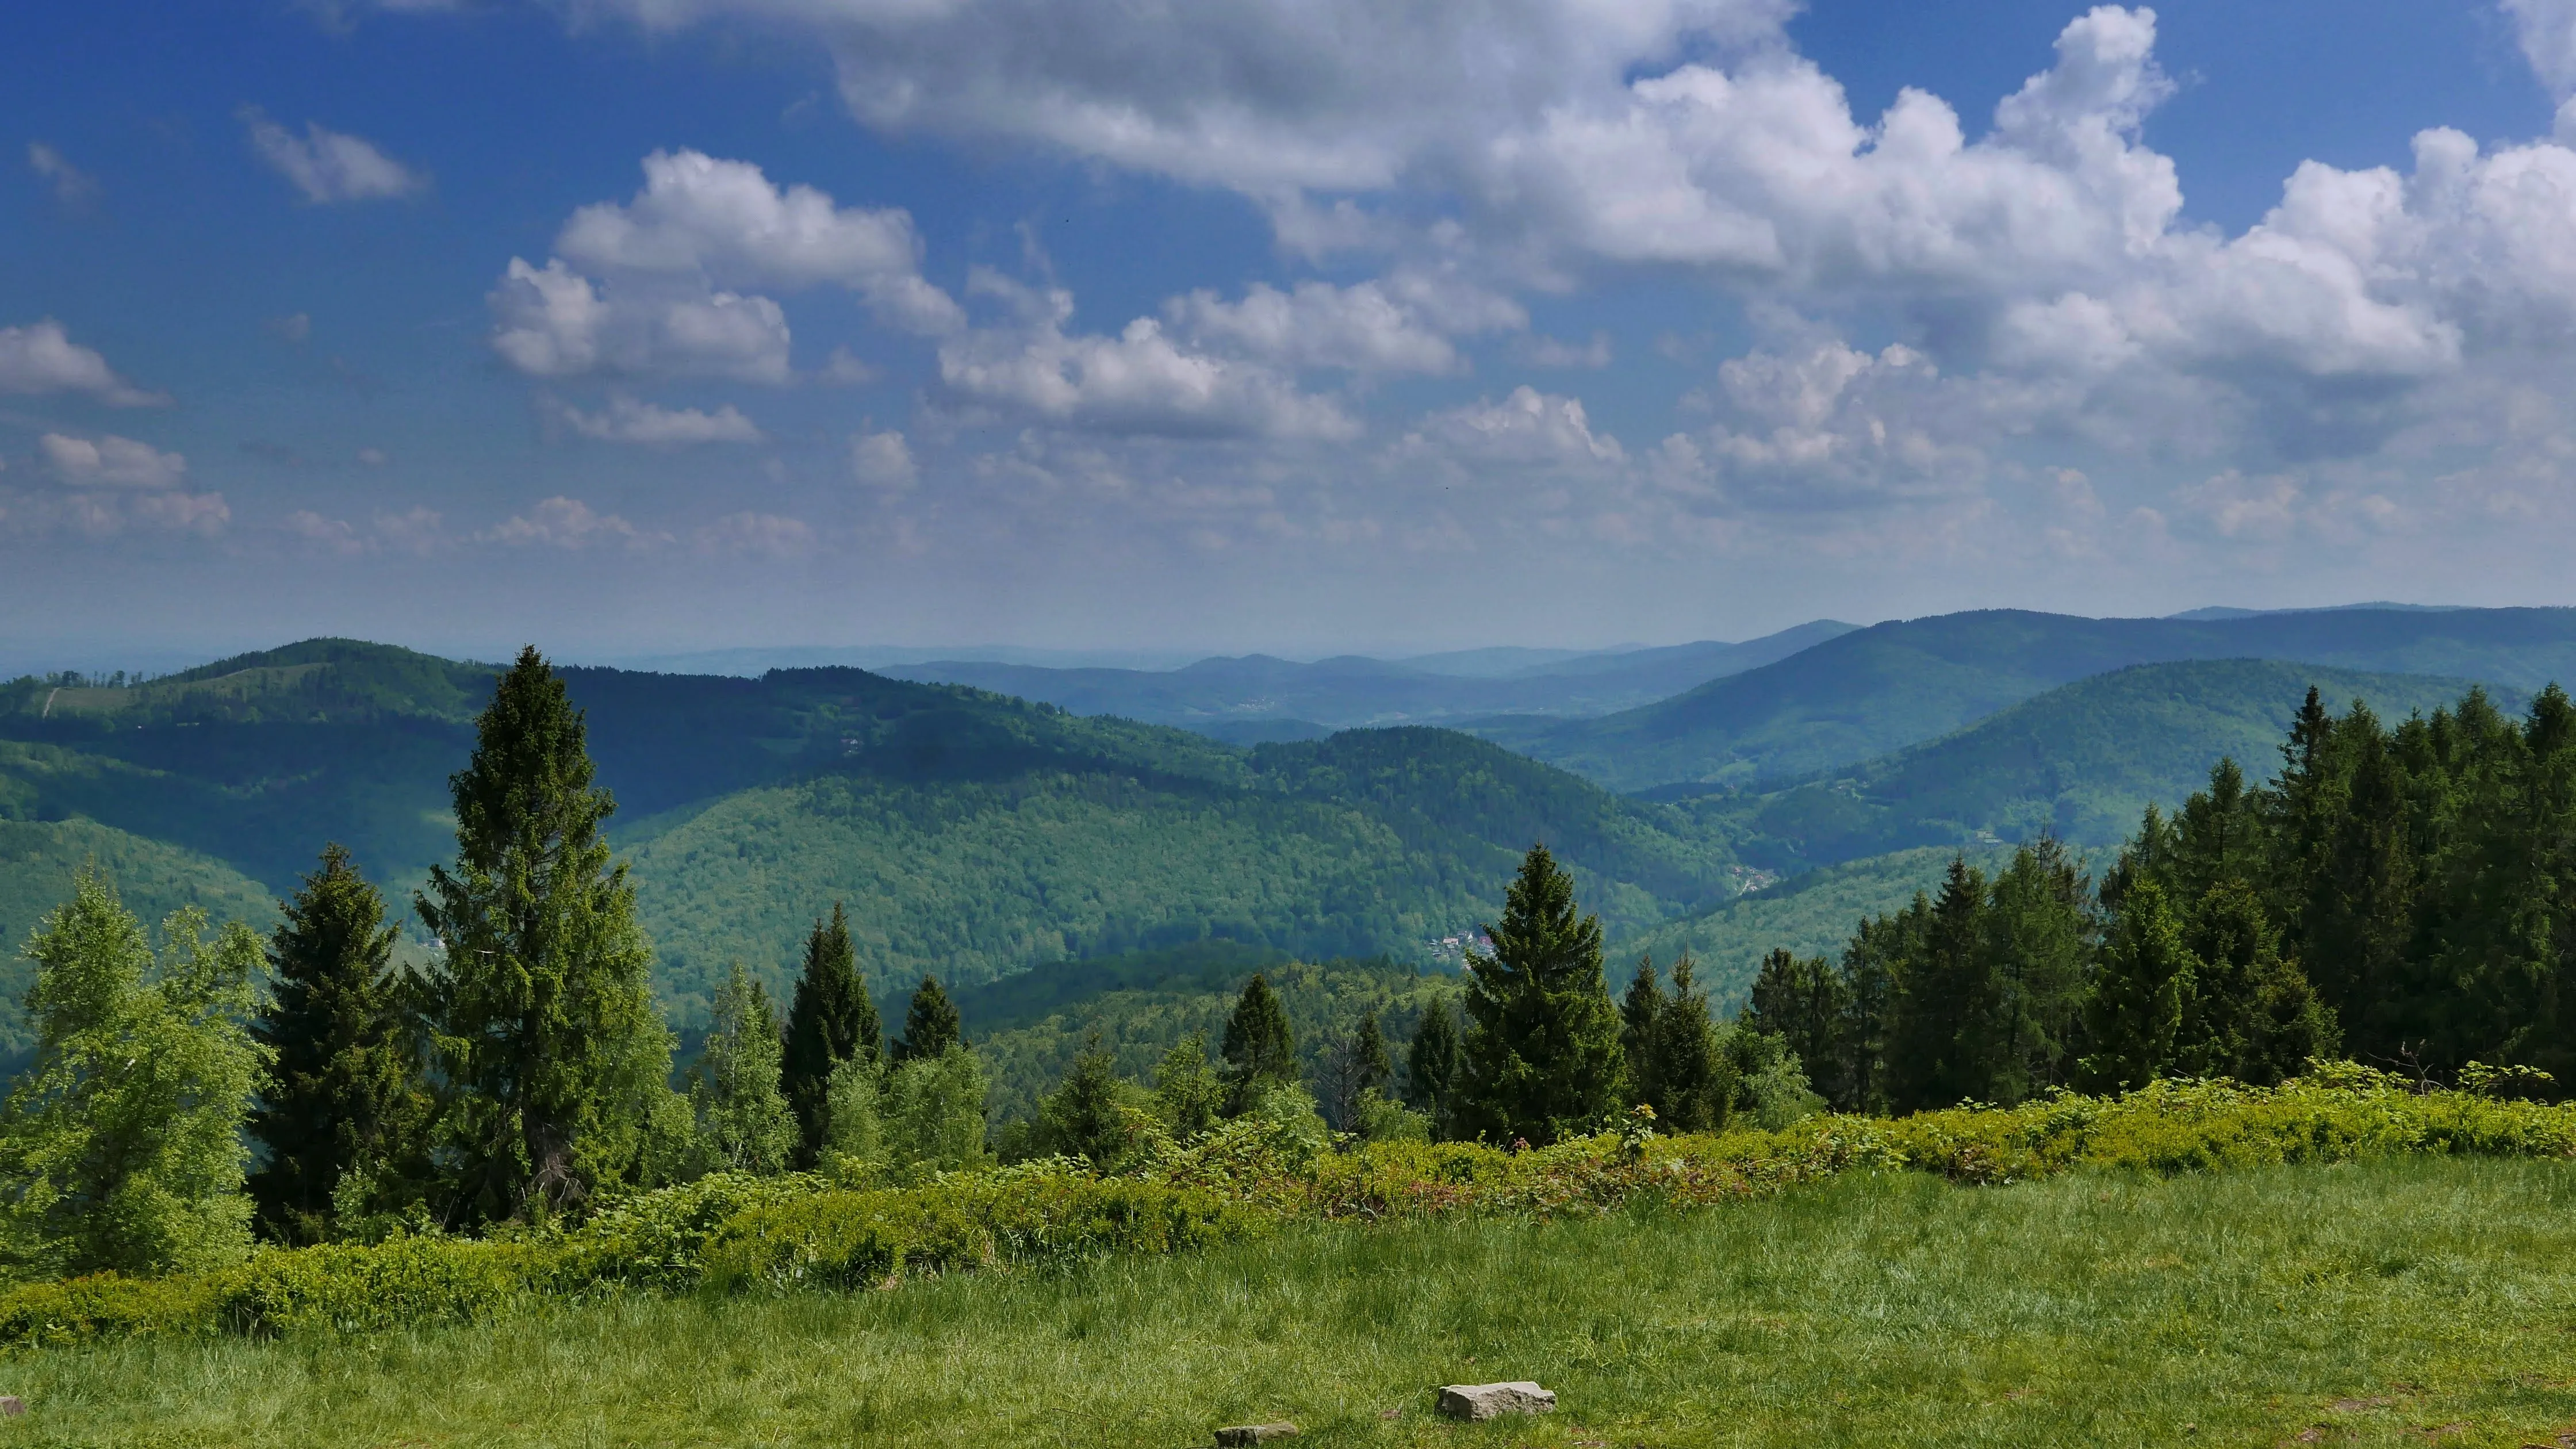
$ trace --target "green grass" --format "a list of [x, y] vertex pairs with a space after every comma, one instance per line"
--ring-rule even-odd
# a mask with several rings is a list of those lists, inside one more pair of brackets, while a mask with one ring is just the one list
[[[22, 1355], [0, 1370], [32, 1412], [0, 1425], [4, 1445], [1191, 1445], [1216, 1424], [1289, 1417], [1314, 1445], [2525, 1444], [2576, 1426], [2569, 1341], [2576, 1305], [2576, 1164], [2416, 1159], [2361, 1166], [2254, 1170], [2164, 1179], [2093, 1172], [2002, 1188], [1961, 1188], [1919, 1175], [1865, 1176], [1718, 1209], [1534, 1222], [1498, 1219], [1308, 1228], [1194, 1257], [1113, 1259], [1071, 1272], [963, 1275], [847, 1297], [616, 1299], [459, 1328], [348, 1338], [141, 1340]], [[1437, 1383], [1534, 1376], [1563, 1395], [1557, 1416], [1474, 1430], [1430, 1415]]]

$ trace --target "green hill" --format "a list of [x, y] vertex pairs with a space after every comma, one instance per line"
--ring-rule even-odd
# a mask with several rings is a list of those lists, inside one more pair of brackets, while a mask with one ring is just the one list
[[[1213, 1057], [1243, 985], [1259, 969], [1281, 993], [1309, 1082], [1319, 1079], [1331, 1042], [1373, 1008], [1399, 1062], [1426, 1005], [1458, 989], [1455, 975], [1418, 971], [1383, 959], [1300, 962], [1280, 954], [1218, 942], [1064, 966], [995, 984], [959, 999], [967, 1033], [990, 1074], [992, 1119], [999, 1123], [1029, 1117], [1094, 1036], [1113, 1054], [1120, 1075], [1146, 1083], [1165, 1051], [1196, 1034]], [[1023, 981], [1035, 988], [1043, 1007], [1027, 999]], [[1062, 975], [1073, 989], [1059, 991], [1048, 985]]]
[[1744, 999], [1764, 955], [1783, 947], [1801, 956], [1838, 957], [1861, 918], [1900, 910], [1918, 891], [1935, 889], [1953, 858], [1964, 853], [1971, 862], [1991, 871], [2009, 854], [2002, 847], [1920, 848], [1815, 869], [1708, 911], [1615, 939], [1607, 949], [1614, 992], [1624, 987], [1641, 955], [1650, 953], [1663, 970], [1686, 951], [1694, 958], [1698, 980], [1720, 1010], [1732, 1012]]
[[2199, 659], [2251, 658], [2296, 661], [2320, 667], [2472, 679], [2528, 693], [2553, 679], [2576, 678], [2576, 609], [2418, 610], [2360, 609], [2222, 619], [2091, 619], [2017, 611], [1980, 611], [1883, 624], [1833, 638], [1772, 664], [1720, 679], [1651, 705], [1596, 719], [1558, 722], [1499, 718], [1462, 727], [1623, 791], [1686, 782], [1750, 786], [1849, 766], [1950, 732], [2059, 685], [2137, 664]]
[[[850, 669], [781, 670], [753, 679], [574, 668], [563, 672], [574, 701], [587, 711], [599, 778], [620, 800], [615, 843], [633, 858], [643, 920], [658, 945], [661, 990], [683, 1025], [696, 1020], [707, 983], [738, 956], [781, 990], [806, 923], [837, 899], [851, 907], [872, 981], [888, 991], [930, 971], [961, 985], [1068, 958], [1225, 936], [1310, 957], [1402, 955], [1491, 915], [1522, 849], [1544, 838], [1566, 858], [1606, 919], [1635, 927], [1733, 895], [1741, 874], [1720, 834], [1692, 810], [1619, 798], [1579, 778], [1458, 733], [1419, 729], [1347, 732], [1322, 740], [1233, 748], [1192, 733]], [[312, 641], [133, 687], [98, 689], [30, 679], [0, 688], [0, 821], [87, 821], [215, 861], [273, 893], [289, 887], [327, 840], [339, 840], [398, 895], [452, 849], [445, 778], [464, 763], [489, 668], [347, 641]]]
[[[2046, 831], [2075, 844], [2107, 846], [2126, 838], [2151, 800], [2173, 807], [2201, 785], [2220, 756], [2231, 756], [2258, 780], [2277, 769], [2279, 743], [2306, 690], [2314, 684], [2337, 709], [2358, 698], [2395, 719], [2454, 703], [2470, 686], [2463, 680], [2364, 673], [2271, 661], [2227, 660], [2137, 666], [2079, 681], [2011, 707], [1965, 730], [1840, 774], [1732, 805], [1747, 858], [1781, 870], [1921, 847], [2029, 840]], [[2505, 692], [2499, 702], [2518, 708], [2519, 693]]]

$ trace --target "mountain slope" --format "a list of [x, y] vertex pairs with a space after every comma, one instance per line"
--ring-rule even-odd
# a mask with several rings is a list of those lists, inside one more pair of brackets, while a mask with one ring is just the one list
[[[599, 780], [621, 801], [611, 839], [633, 858], [643, 920], [659, 945], [659, 986], [684, 1025], [694, 1018], [708, 982], [738, 956], [781, 990], [807, 923], [838, 899], [852, 907], [872, 982], [905, 989], [926, 970], [962, 985], [1073, 956], [1222, 935], [1312, 956], [1406, 953], [1491, 915], [1522, 850], [1544, 838], [1566, 858], [1606, 919], [1634, 927], [1732, 895], [1742, 875], [1722, 837], [1688, 809], [1618, 798], [1579, 778], [1452, 731], [1350, 731], [1325, 740], [1235, 749], [1189, 732], [850, 669], [779, 670], [755, 679], [570, 669], [565, 683], [587, 715]], [[0, 688], [0, 821], [87, 821], [218, 862], [270, 894], [287, 890], [328, 840], [341, 840], [397, 897], [453, 848], [445, 779], [465, 763], [490, 669], [344, 641], [313, 641], [131, 689], [78, 691], [36, 680]]]
[[2220, 619], [2090, 619], [2016, 611], [1983, 611], [1883, 624], [1830, 639], [1781, 661], [1710, 683], [1640, 709], [1580, 721], [1490, 720], [1463, 727], [1622, 791], [1683, 782], [1749, 785], [1843, 767], [1940, 735], [2061, 684], [2136, 664], [2195, 659], [2250, 658], [2297, 661], [2328, 668], [2466, 678], [2530, 692], [2554, 678], [2576, 678], [2576, 609], [2344, 610]]
[[1054, 704], [1084, 715], [1104, 714], [1209, 731], [1255, 720], [1298, 720], [1338, 728], [1445, 722], [1492, 714], [1592, 715], [1640, 705], [1711, 679], [1774, 662], [1852, 626], [1818, 621], [1745, 643], [1704, 643], [1578, 655], [1495, 670], [1519, 651], [1482, 650], [1405, 662], [1350, 656], [1301, 663], [1259, 655], [1206, 659], [1175, 670], [1063, 669], [978, 661], [942, 661], [888, 667], [886, 674], [905, 679], [962, 684]]
[[[2172, 807], [2201, 785], [2220, 756], [2233, 756], [2254, 780], [2277, 770], [2279, 742], [2310, 685], [2318, 687], [2337, 710], [2358, 698], [2391, 719], [2450, 705], [2469, 687], [2464, 681], [2409, 675], [2368, 674], [2272, 661], [2225, 660], [2135, 666], [2054, 689], [1953, 734], [1822, 780], [1717, 807], [1741, 823], [1746, 857], [1775, 868], [1847, 860], [1917, 846], [2027, 840], [2047, 832], [2078, 845], [2111, 846], [2128, 837], [2150, 800]], [[2498, 702], [2518, 708], [2520, 694], [2506, 693]]]

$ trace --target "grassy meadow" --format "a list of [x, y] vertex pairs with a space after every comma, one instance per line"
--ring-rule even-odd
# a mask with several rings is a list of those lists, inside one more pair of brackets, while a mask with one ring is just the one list
[[[2553, 1444], [2576, 1424], [2576, 1163], [2404, 1157], [2363, 1164], [2247, 1169], [2170, 1177], [2097, 1170], [2000, 1187], [1963, 1187], [1920, 1173], [1858, 1173], [1766, 1198], [1692, 1210], [1637, 1208], [1596, 1216], [1312, 1224], [1190, 1256], [1116, 1256], [1071, 1269], [952, 1275], [854, 1295], [613, 1297], [519, 1312], [489, 1323], [362, 1335], [138, 1338], [16, 1354], [0, 1370], [31, 1413], [0, 1423], [0, 1446], [1196, 1445], [1218, 1424], [1288, 1417], [1317, 1445]], [[1466, 1428], [1430, 1413], [1436, 1384], [1534, 1376], [1563, 1396], [1554, 1417]]]

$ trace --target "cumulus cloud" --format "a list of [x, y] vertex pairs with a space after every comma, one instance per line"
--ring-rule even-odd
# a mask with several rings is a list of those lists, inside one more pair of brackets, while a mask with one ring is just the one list
[[1359, 424], [1337, 402], [1298, 390], [1292, 377], [1261, 363], [1204, 350], [1172, 336], [1156, 318], [1136, 318], [1115, 336], [1065, 333], [1074, 308], [1071, 293], [1061, 288], [1032, 289], [986, 271], [971, 279], [971, 289], [1005, 300], [1020, 315], [1016, 325], [972, 330], [942, 343], [938, 357], [940, 382], [950, 401], [968, 410], [1102, 432], [1180, 437], [1244, 437], [1345, 440], [1358, 435]]
[[675, 289], [633, 284], [613, 293], [553, 258], [541, 269], [515, 256], [488, 301], [496, 319], [491, 345], [513, 368], [536, 377], [566, 377], [601, 371], [628, 374], [705, 375], [776, 384], [790, 379], [790, 334], [783, 310], [768, 297], [685, 287]]
[[1465, 366], [1447, 332], [1469, 333], [1525, 325], [1525, 313], [1508, 299], [1456, 287], [1438, 288], [1401, 278], [1391, 285], [1371, 281], [1345, 288], [1318, 281], [1303, 282], [1286, 291], [1256, 282], [1239, 301], [1228, 302], [1206, 289], [1167, 302], [1164, 315], [1171, 325], [1196, 341], [1290, 368], [1332, 368], [1363, 372], [1452, 373]]
[[1485, 401], [1428, 415], [1406, 438], [1404, 447], [1414, 451], [1437, 450], [1449, 457], [1516, 465], [1596, 467], [1624, 462], [1625, 452], [1614, 437], [1592, 430], [1584, 404], [1577, 398], [1543, 393], [1523, 385], [1499, 402]]
[[367, 546], [354, 527], [345, 520], [333, 519], [311, 510], [296, 510], [286, 514], [281, 526], [286, 533], [316, 551], [343, 556], [355, 556], [367, 553]]
[[831, 283], [853, 290], [887, 323], [929, 336], [954, 331], [964, 320], [955, 302], [919, 274], [921, 247], [907, 211], [839, 207], [829, 195], [807, 185], [776, 186], [757, 165], [684, 150], [652, 153], [642, 162], [647, 184], [628, 204], [597, 203], [575, 211], [555, 240], [556, 255], [592, 272], [702, 276], [715, 285], [788, 289]]
[[51, 467], [65, 481], [76, 485], [156, 489], [176, 488], [183, 482], [186, 469], [185, 459], [180, 453], [160, 451], [145, 443], [111, 434], [94, 439], [47, 432], [38, 442]]
[[24, 394], [77, 393], [119, 407], [162, 405], [170, 401], [166, 395], [139, 390], [118, 377], [98, 351], [72, 342], [63, 325], [48, 318], [27, 326], [0, 327], [0, 392]]
[[839, 207], [829, 195], [803, 184], [779, 188], [756, 165], [686, 151], [653, 153], [644, 159], [645, 185], [629, 202], [583, 206], [565, 223], [542, 267], [514, 257], [489, 301], [495, 318], [492, 346], [512, 367], [538, 377], [591, 373], [714, 375], [774, 384], [790, 380], [790, 328], [780, 304], [754, 287], [791, 291], [828, 283], [851, 290], [886, 324], [931, 337], [955, 331], [964, 321], [956, 302], [920, 275], [920, 244], [906, 211]]
[[386, 155], [370, 141], [309, 122], [300, 137], [254, 107], [240, 113], [254, 151], [273, 169], [288, 180], [308, 203], [319, 205], [355, 201], [403, 198], [427, 188], [428, 177]]
[[567, 404], [556, 404], [552, 414], [561, 424], [580, 436], [605, 441], [661, 446], [707, 443], [757, 444], [766, 440], [760, 429], [733, 405], [724, 405], [712, 413], [697, 409], [667, 409], [620, 395], [611, 398], [605, 409], [586, 413]]
[[512, 547], [545, 547], [574, 552], [615, 548], [640, 551], [664, 540], [658, 535], [647, 533], [616, 514], [598, 512], [583, 501], [563, 496], [547, 498], [524, 514], [512, 516], [479, 536], [485, 541]]
[[904, 434], [898, 430], [855, 434], [851, 440], [851, 464], [853, 476], [861, 485], [887, 491], [899, 491], [911, 488], [918, 482], [918, 469]]

